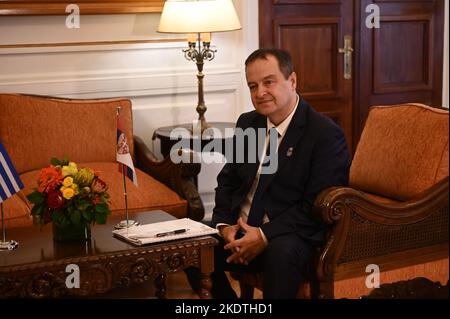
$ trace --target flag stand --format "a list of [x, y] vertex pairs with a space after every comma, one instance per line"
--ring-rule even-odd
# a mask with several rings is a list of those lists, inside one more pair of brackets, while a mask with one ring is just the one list
[[[126, 220], [123, 220], [118, 223], [115, 227], [117, 229], [130, 228], [128, 227], [140, 225], [137, 221], [129, 219], [128, 206], [128, 200], [127, 193], [126, 180], [125, 165], [121, 163], [121, 171], [123, 178], [123, 182], [124, 196], [125, 206]], [[119, 105], [116, 109], [116, 114], [118, 118], [120, 113], [121, 108]]]
[[6, 241], [6, 229], [4, 219], [4, 217], [3, 202], [1, 202], [0, 205], [1, 214], [2, 228], [2, 241], [0, 241], [0, 250], [12, 250], [17, 248], [18, 246], [18, 242], [14, 241], [15, 240]]

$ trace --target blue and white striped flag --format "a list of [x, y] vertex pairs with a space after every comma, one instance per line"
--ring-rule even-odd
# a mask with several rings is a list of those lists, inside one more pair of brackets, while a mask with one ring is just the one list
[[22, 189], [24, 186], [17, 173], [2, 143], [0, 141], [0, 203], [1, 203]]

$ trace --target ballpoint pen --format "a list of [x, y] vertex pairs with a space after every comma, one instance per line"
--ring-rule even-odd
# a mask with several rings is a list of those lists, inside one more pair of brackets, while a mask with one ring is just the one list
[[172, 235], [184, 233], [188, 231], [190, 229], [177, 229], [177, 230], [165, 232], [158, 233], [157, 232], [156, 237], [162, 237]]

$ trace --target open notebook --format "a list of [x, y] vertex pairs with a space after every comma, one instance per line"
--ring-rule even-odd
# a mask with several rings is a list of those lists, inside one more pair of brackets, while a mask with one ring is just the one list
[[114, 236], [121, 238], [136, 245], [142, 245], [173, 240], [209, 235], [218, 233], [218, 230], [196, 221], [186, 218], [178, 219], [167, 221], [135, 226], [129, 228], [114, 230], [113, 232]]

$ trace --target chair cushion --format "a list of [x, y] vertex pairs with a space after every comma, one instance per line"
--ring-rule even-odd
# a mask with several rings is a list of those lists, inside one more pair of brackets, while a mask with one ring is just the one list
[[[163, 210], [178, 218], [182, 218], [187, 216], [187, 202], [177, 194], [166, 186], [137, 168], [138, 189], [127, 177], [126, 182], [128, 198], [128, 208], [131, 216], [133, 213], [154, 210]], [[40, 170], [36, 170], [19, 175], [25, 186], [17, 195], [6, 201], [5, 211], [9, 211], [6, 216], [9, 219], [8, 226], [13, 227], [17, 227], [31, 224], [30, 213], [31, 204], [26, 200], [25, 196], [32, 192], [37, 185], [37, 178]], [[88, 167], [100, 172], [100, 177], [106, 182], [109, 187], [108, 192], [110, 196], [110, 206], [112, 215], [121, 215], [125, 216], [123, 182], [123, 177], [119, 172], [117, 163], [78, 163], [78, 167]]]
[[398, 200], [407, 200], [426, 190], [447, 176], [449, 171], [449, 133], [449, 111], [433, 108], [419, 104], [403, 104], [401, 105], [372, 107], [370, 111], [350, 169], [350, 185], [357, 189]]

